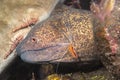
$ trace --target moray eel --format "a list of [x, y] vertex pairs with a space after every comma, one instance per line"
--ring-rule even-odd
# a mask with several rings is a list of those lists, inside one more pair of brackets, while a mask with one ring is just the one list
[[[97, 48], [96, 45], [97, 43], [94, 38], [94, 21], [95, 21], [93, 15], [88, 11], [81, 10], [70, 8], [66, 6], [62, 5], [58, 5], [51, 15], [47, 20], [37, 24], [34, 27], [29, 33], [25, 39], [19, 44], [16, 50], [18, 54], [19, 56], [20, 54], [21, 59], [25, 61], [25, 62], [34, 63], [51, 62], [49, 63], [58, 62], [80, 62], [98, 60], [98, 61], [100, 60], [99, 55], [100, 52], [95, 48]], [[69, 50], [69, 46], [72, 45], [73, 50], [74, 50], [77, 57], [75, 57]]]
[[51, 15], [47, 20], [34, 26], [34, 27], [30, 32], [26, 38], [22, 41], [20, 45], [19, 44], [16, 50], [17, 50], [18, 55], [20, 55], [23, 60], [27, 62], [69, 62], [80, 61], [78, 60], [72, 56], [68, 49], [68, 47], [71, 43], [76, 53], [82, 61], [89, 59], [88, 60], [95, 58], [96, 60], [96, 56], [92, 54], [96, 54], [95, 47], [93, 32], [93, 27], [92, 14], [89, 13], [91, 12], [81, 10], [73, 9], [63, 5], [56, 7], [56, 8]]

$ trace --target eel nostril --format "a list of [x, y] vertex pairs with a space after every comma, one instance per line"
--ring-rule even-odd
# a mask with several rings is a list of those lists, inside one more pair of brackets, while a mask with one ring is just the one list
[[36, 42], [36, 39], [34, 38], [32, 38], [32, 42]]

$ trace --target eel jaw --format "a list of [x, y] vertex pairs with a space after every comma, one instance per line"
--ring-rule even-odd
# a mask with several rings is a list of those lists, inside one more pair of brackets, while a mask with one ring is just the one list
[[67, 49], [69, 48], [65, 47], [69, 45], [69, 43], [65, 43], [61, 44], [50, 45], [46, 47], [40, 48], [34, 48], [34, 49], [30, 47], [31, 48], [26, 47], [25, 48], [26, 44], [21, 44], [23, 43], [19, 44], [17, 48], [16, 49], [17, 53], [21, 58], [22, 60], [28, 63], [49, 63], [64, 62], [76, 62], [77, 59], [76, 59], [72, 56], [70, 54], [68, 50]]

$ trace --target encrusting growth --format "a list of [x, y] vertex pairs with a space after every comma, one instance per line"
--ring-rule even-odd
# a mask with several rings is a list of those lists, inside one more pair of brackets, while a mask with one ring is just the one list
[[101, 19], [99, 20], [104, 22], [105, 19], [110, 15], [112, 10], [113, 10], [115, 2], [115, 0], [100, 0], [102, 1], [98, 4], [97, 4], [94, 2], [92, 2], [91, 7], [90, 7], [92, 12], [94, 13], [97, 18], [98, 16], [98, 19]]
[[[98, 41], [102, 43], [102, 41], [103, 43], [105, 39], [107, 41], [106, 44], [107, 42], [109, 43], [105, 46], [109, 46], [107, 47], [110, 48], [113, 54], [117, 53], [118, 45], [117, 44], [117, 40], [114, 39], [116, 38], [113, 38], [109, 32], [108, 31], [108, 30], [111, 25], [111, 19], [112, 21], [111, 15], [110, 15], [114, 7], [115, 1], [116, 0], [101, 0], [100, 4], [97, 4], [93, 2], [91, 5], [91, 10], [96, 17], [96, 18], [98, 21], [99, 25], [96, 25], [96, 29], [98, 30], [95, 30], [99, 32], [96, 32], [100, 34], [94, 34], [98, 37], [96, 38], [102, 38], [99, 40]], [[99, 44], [99, 46], [102, 45], [104, 44]], [[101, 36], [99, 35], [104, 34]]]

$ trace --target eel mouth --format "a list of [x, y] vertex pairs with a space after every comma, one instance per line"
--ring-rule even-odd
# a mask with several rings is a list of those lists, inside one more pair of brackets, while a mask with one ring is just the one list
[[30, 63], [46, 63], [55, 62], [53, 61], [57, 62], [55, 61], [59, 59], [60, 58], [54, 57], [52, 55], [46, 56], [49, 54], [43, 53], [45, 54], [40, 53], [42, 52], [40, 51], [29, 50], [27, 51], [22, 52], [22, 54], [20, 56], [23, 61]]
[[42, 54], [42, 51], [39, 51], [29, 50], [27, 51], [23, 51], [21, 55], [20, 56], [22, 60], [28, 63], [55, 63], [60, 62], [65, 63], [69, 63], [78, 61], [78, 60], [73, 58], [69, 56], [67, 56], [61, 52], [62, 53], [58, 53], [55, 55], [51, 55], [53, 54], [47, 55], [50, 53], [46, 53]]
[[[19, 47], [16, 48], [17, 53], [21, 58], [23, 61], [30, 63], [49, 63], [64, 62], [74, 62], [78, 61], [78, 60], [71, 56], [66, 47], [68, 45], [68, 43], [64, 43], [66, 44], [54, 44], [56, 45], [53, 44], [46, 47], [38, 48], [38, 45], [37, 48], [33, 47], [35, 48], [29, 47], [29, 48], [24, 46], [24, 45], [21, 44], [17, 46]], [[62, 46], [65, 45], [66, 45], [66, 46]]]

